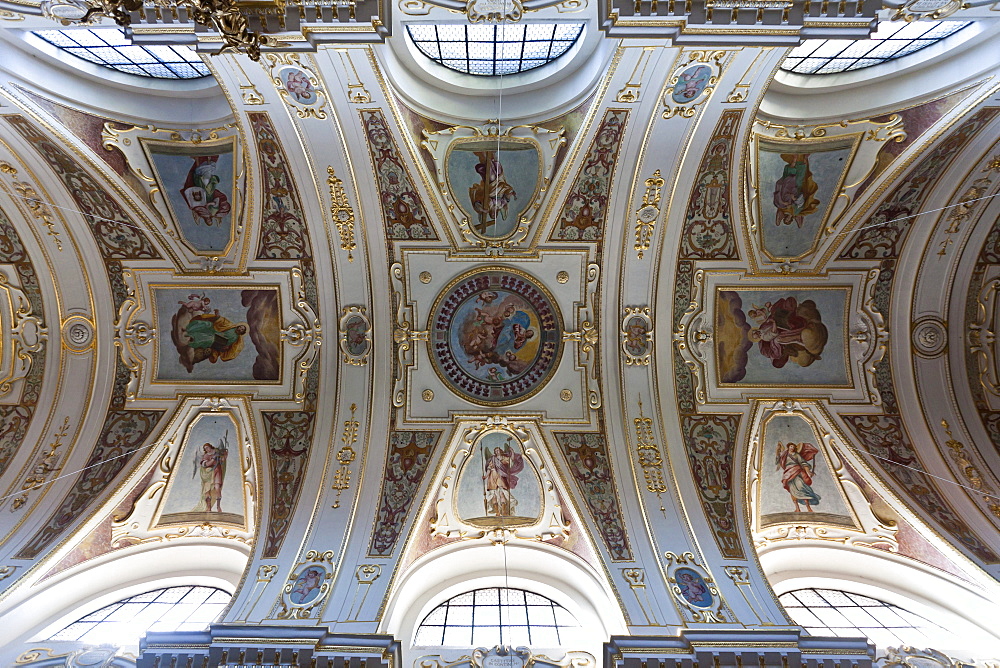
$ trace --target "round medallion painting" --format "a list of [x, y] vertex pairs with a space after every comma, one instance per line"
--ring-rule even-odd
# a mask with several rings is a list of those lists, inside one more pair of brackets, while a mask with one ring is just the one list
[[431, 357], [438, 373], [454, 392], [476, 403], [484, 405], [506, 405], [528, 398], [540, 390], [552, 375], [558, 361], [561, 344], [561, 320], [551, 295], [528, 274], [505, 268], [489, 268], [472, 271], [456, 279], [438, 298], [432, 311], [429, 325], [431, 341]]

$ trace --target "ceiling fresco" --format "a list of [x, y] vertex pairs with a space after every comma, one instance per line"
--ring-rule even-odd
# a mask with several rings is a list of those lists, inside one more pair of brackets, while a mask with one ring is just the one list
[[[857, 88], [845, 114], [819, 90], [809, 115], [781, 105], [792, 86], [777, 70], [785, 51], [772, 45], [667, 43], [650, 38], [580, 40], [593, 66], [567, 65], [554, 100], [539, 82], [460, 92], [409, 61], [398, 15], [391, 44], [323, 43], [314, 52], [206, 55], [218, 86], [210, 106], [149, 93], [140, 105], [113, 94], [107, 108], [57, 91], [69, 74], [46, 62], [53, 85], [0, 66], [0, 484], [0, 617], [93, 567], [191, 545], [229, 550], [245, 567], [223, 621], [237, 625], [329, 626], [343, 633], [396, 633], [392, 616], [427, 563], [498, 545], [563, 554], [599, 584], [629, 635], [673, 636], [682, 629], [783, 627], [789, 624], [757, 557], [806, 545], [882, 553], [937, 569], [984, 589], [1000, 576], [1000, 361], [995, 323], [1000, 301], [1000, 199], [1000, 85], [990, 64], [918, 93], [878, 98], [873, 83]], [[564, 13], [589, 22], [595, 6], [521, 7], [549, 21]], [[412, 16], [445, 16], [436, 4], [404, 3]], [[26, 639], [38, 630], [26, 621], [14, 630]]]

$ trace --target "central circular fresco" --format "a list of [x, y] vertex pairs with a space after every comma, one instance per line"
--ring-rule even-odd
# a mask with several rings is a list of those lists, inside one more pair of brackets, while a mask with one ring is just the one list
[[561, 320], [553, 299], [547, 290], [528, 274], [508, 268], [480, 268], [467, 273], [454, 280], [438, 297], [432, 310], [429, 326], [431, 358], [440, 377], [454, 392], [478, 404], [498, 406], [517, 402], [536, 394], [551, 377], [558, 362], [562, 336]]

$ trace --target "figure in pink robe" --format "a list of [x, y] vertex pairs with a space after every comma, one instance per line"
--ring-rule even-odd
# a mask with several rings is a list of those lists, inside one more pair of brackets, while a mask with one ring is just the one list
[[784, 444], [778, 442], [776, 456], [776, 464], [777, 468], [783, 469], [782, 485], [789, 494], [795, 505], [795, 512], [801, 512], [800, 503], [804, 503], [806, 511], [813, 512], [812, 505], [819, 503], [820, 497], [811, 486], [813, 481], [814, 461], [815, 457], [818, 453], [818, 449], [810, 443], [799, 443], [791, 442]]

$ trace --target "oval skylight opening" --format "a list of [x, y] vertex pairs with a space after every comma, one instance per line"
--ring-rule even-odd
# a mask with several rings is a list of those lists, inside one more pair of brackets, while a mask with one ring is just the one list
[[121, 28], [100, 28], [34, 31], [33, 34], [66, 53], [98, 65], [121, 72], [149, 78], [166, 79], [197, 79], [211, 75], [209, 69], [193, 49], [184, 46], [150, 45], [139, 46], [132, 44]]
[[496, 76], [514, 74], [539, 68], [562, 56], [576, 43], [583, 31], [584, 23], [502, 23], [494, 24], [407, 24], [409, 38], [423, 55], [448, 68], [459, 72], [480, 76]]
[[792, 49], [780, 66], [783, 71], [804, 74], [829, 74], [859, 70], [912, 54], [958, 32], [972, 23], [959, 21], [915, 21], [911, 23], [882, 21], [871, 38], [866, 40], [807, 40], [801, 45]]

